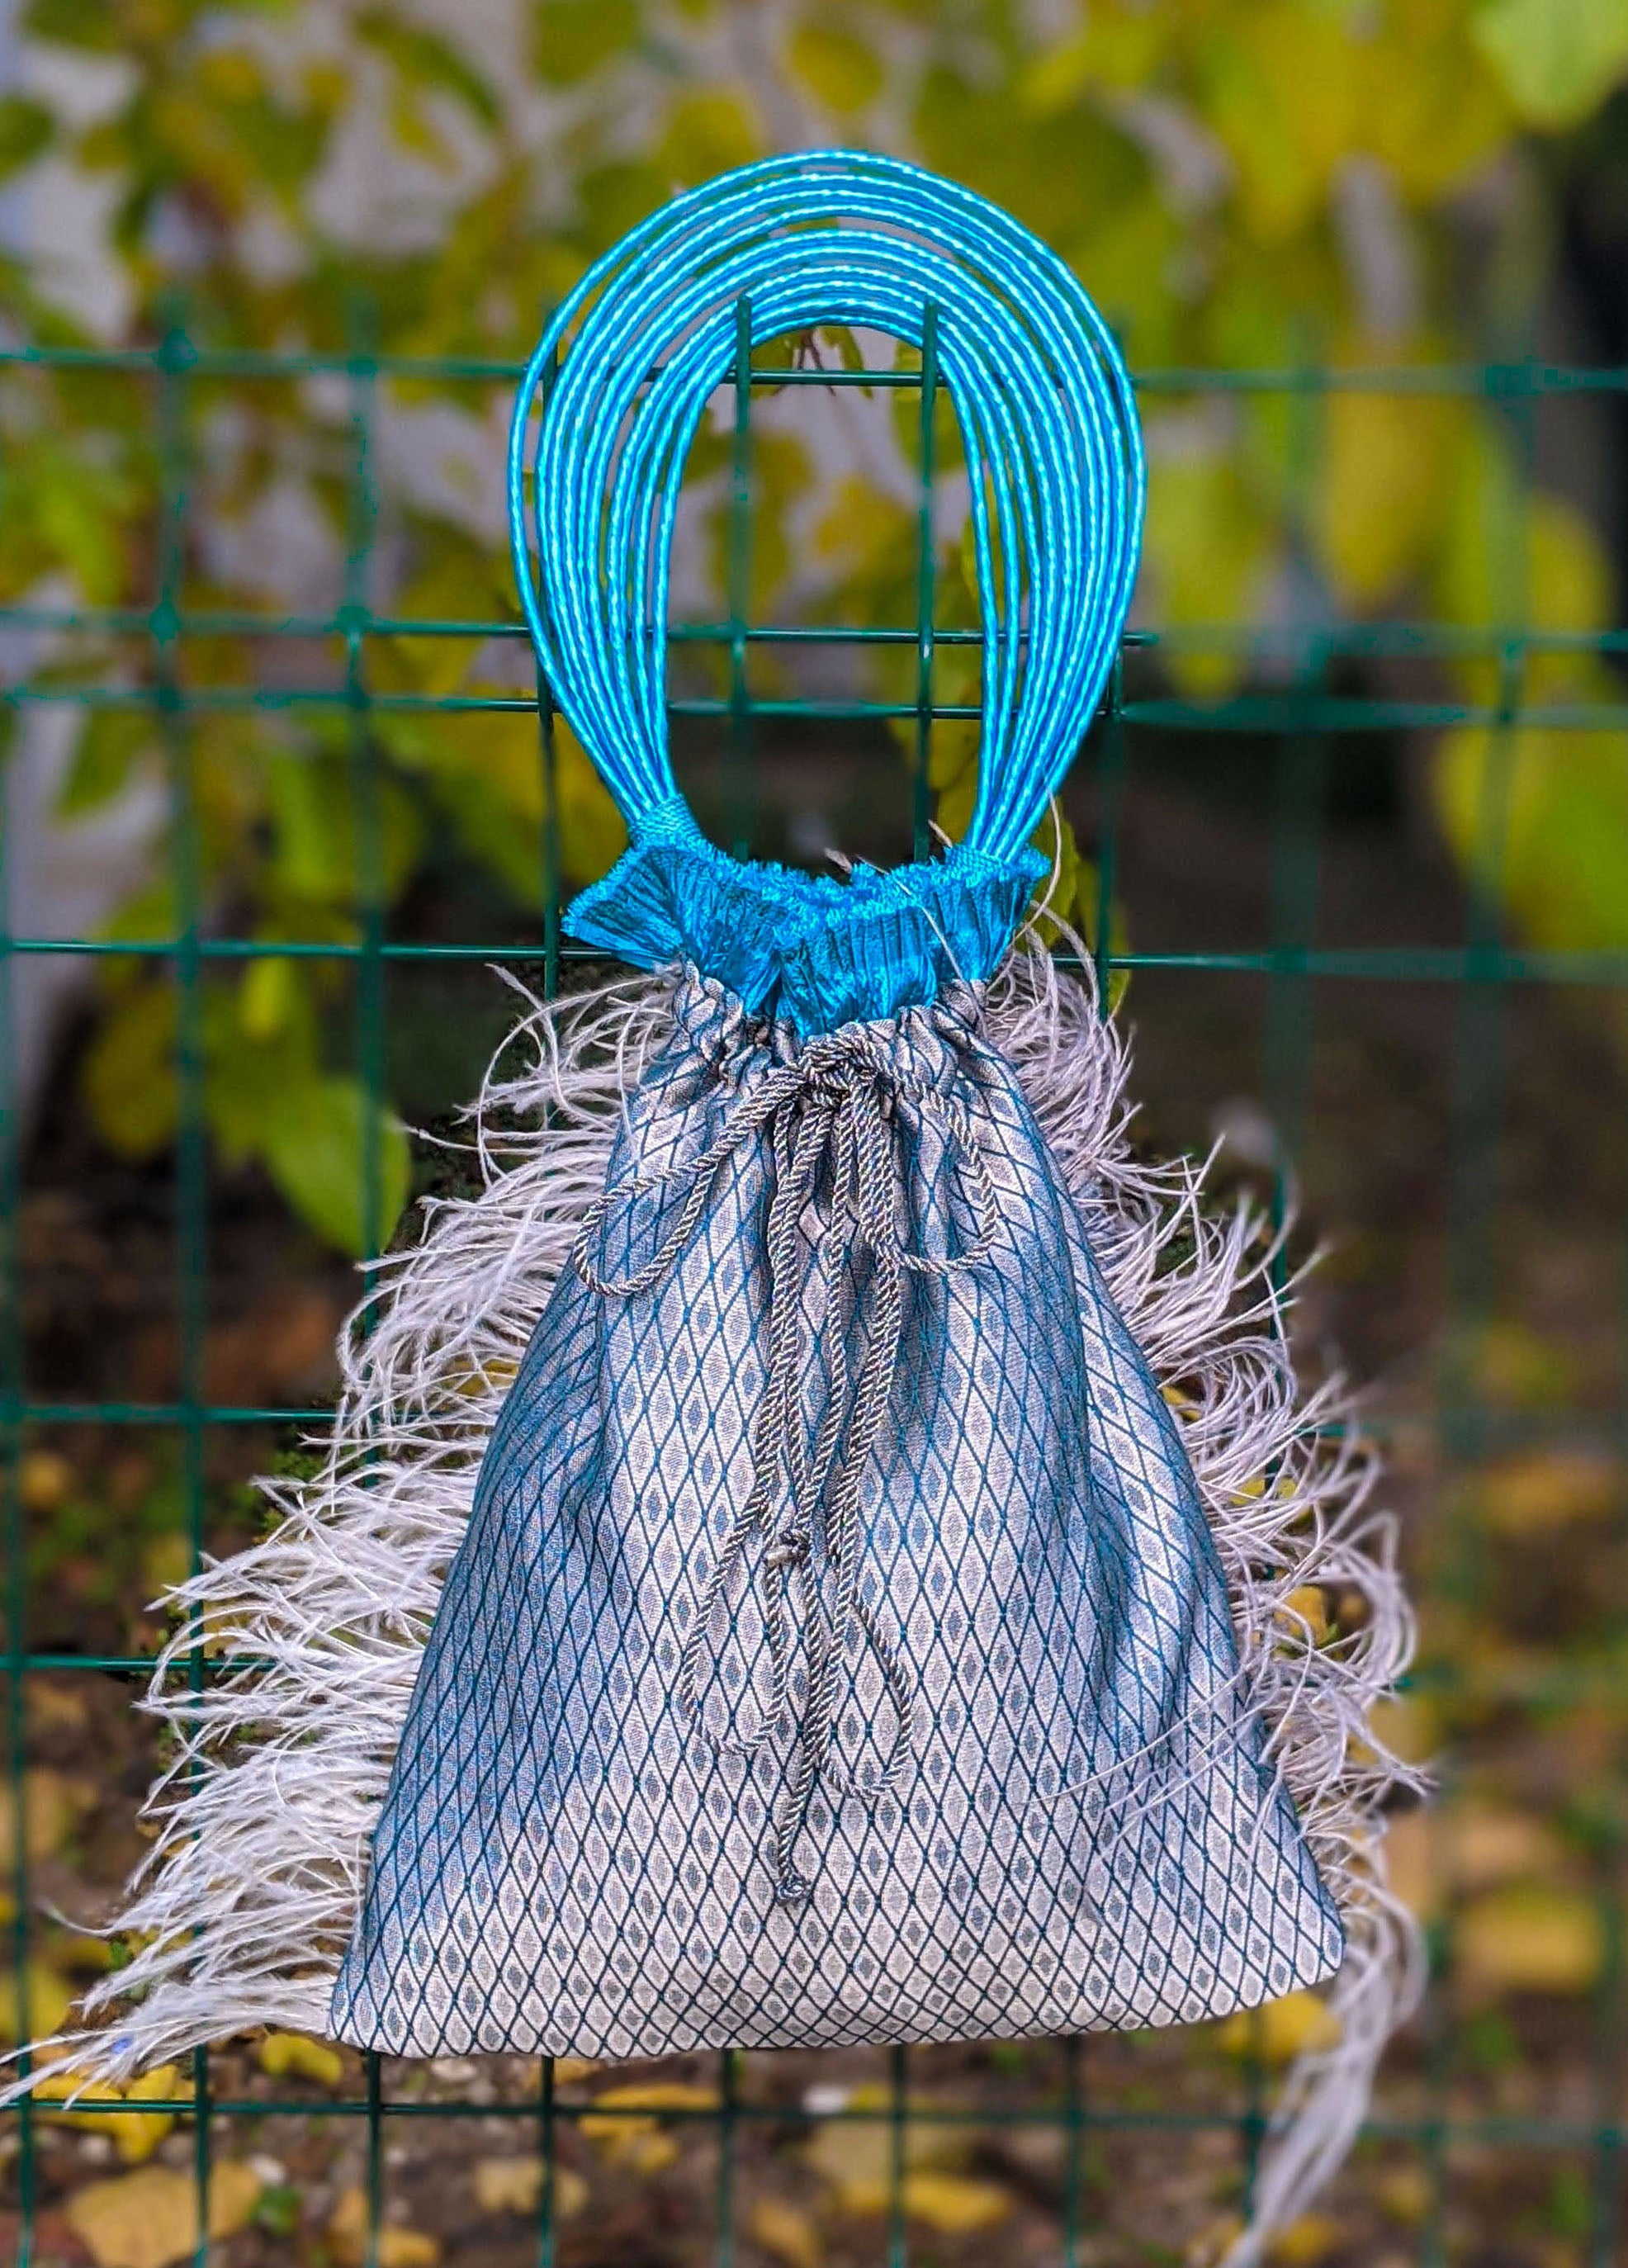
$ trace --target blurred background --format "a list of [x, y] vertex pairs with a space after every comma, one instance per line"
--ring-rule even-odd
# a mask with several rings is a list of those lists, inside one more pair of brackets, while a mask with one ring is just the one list
[[[1628, 8], [1622, 0], [0, 0], [0, 1391], [7, 1658], [0, 2034], [47, 2029], [119, 1946], [89, 1936], [144, 1847], [136, 1809], [157, 1759], [131, 1705], [166, 1626], [154, 1592], [259, 1525], [250, 1476], [303, 1456], [333, 1393], [333, 1333], [412, 1197], [459, 1174], [445, 1138], [514, 1010], [501, 968], [538, 990], [577, 979], [558, 905], [616, 853], [621, 825], [534, 677], [501, 531], [502, 447], [514, 378], [551, 304], [622, 230], [679, 188], [767, 151], [849, 143], [912, 155], [1004, 202], [1068, 259], [1117, 329], [1138, 379], [1152, 466], [1146, 557], [1121, 679], [1064, 793], [1064, 896], [1135, 1035], [1140, 1138], [1153, 1152], [1224, 1144], [1220, 1182], [1298, 1204], [1301, 1247], [1327, 1248], [1298, 1313], [1304, 1361], [1364, 1380], [1422, 1611], [1422, 1656], [1389, 1730], [1440, 1768], [1440, 1803], [1394, 1822], [1396, 1874], [1431, 1933], [1431, 1998], [1389, 2059], [1370, 2128], [1328, 2198], [1278, 2241], [1283, 2268], [1607, 2268], [1626, 2256], [1624, 1949], [1628, 1366]], [[294, 2038], [237, 2043], [122, 2101], [9, 2117], [0, 2139], [0, 2255], [37, 2264], [642, 2268], [1214, 2263], [1236, 2229], [1278, 2070], [1322, 2019], [1301, 1999], [1193, 2034], [867, 2057], [694, 2058], [637, 2068], [384, 2065]], [[690, 464], [674, 582], [674, 735], [684, 783], [718, 840], [794, 860], [908, 855], [921, 791], [952, 832], [970, 807], [979, 681], [954, 421], [921, 392], [889, 342], [827, 333], [761, 347], [744, 416], [725, 385]], [[924, 707], [915, 630], [924, 591], [939, 635]]]

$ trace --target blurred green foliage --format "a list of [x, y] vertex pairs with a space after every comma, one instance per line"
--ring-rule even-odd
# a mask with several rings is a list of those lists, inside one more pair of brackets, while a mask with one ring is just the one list
[[[1598, 111], [1628, 64], [1628, 8], [1614, 0], [1132, 0], [1035, 11], [1010, 0], [530, 0], [489, 51], [425, 5], [324, 6], [320, 0], [28, 0], [27, 39], [114, 68], [88, 105], [19, 91], [0, 98], [0, 176], [68, 159], [101, 181], [125, 336], [160, 338], [183, 289], [190, 333], [212, 347], [350, 352], [365, 303], [372, 346], [404, 357], [523, 357], [546, 309], [619, 232], [674, 190], [782, 144], [847, 141], [902, 150], [1003, 201], [1075, 266], [1142, 366], [1361, 369], [1483, 357], [1539, 283], [1565, 137]], [[1616, 603], [1608, 562], [1585, 519], [1556, 496], [1527, 497], [1521, 431], [1494, 403], [1440, 392], [1321, 394], [1312, 431], [1285, 394], [1182, 394], [1147, 399], [1153, 471], [1144, 612], [1174, 632], [1263, 619], [1291, 571], [1311, 578], [1330, 617], [1412, 611], [1455, 626], [1601, 630]], [[354, 722], [265, 710], [191, 718], [202, 900], [248, 938], [358, 942], [370, 895], [398, 907], [447, 841], [517, 909], [541, 903], [543, 808], [534, 721], [526, 715], [371, 714], [370, 818], [358, 824]], [[149, 381], [42, 369], [9, 373], [0, 411], [0, 604], [47, 594], [99, 607], [150, 607], [165, 486]], [[364, 1246], [365, 1102], [343, 1044], [341, 977], [327, 963], [263, 959], [205, 990], [201, 1034], [209, 1127], [226, 1160], [261, 1159], [299, 1215], [338, 1246]], [[168, 593], [184, 608], [265, 606], [210, 530], [244, 529], [273, 489], [297, 486], [339, 559], [356, 549], [353, 409], [343, 385], [196, 379], [188, 539]], [[1628, 943], [1628, 766], [1622, 735], [1542, 725], [1517, 733], [1496, 883], [1534, 939], [1565, 946]], [[512, 621], [508, 569], [496, 521], [404, 483], [389, 496], [388, 586], [367, 593], [395, 615]], [[114, 963], [84, 1078], [101, 1134], [134, 1155], [161, 1149], [176, 1124], [174, 993], [168, 976]], [[915, 618], [917, 514], [856, 473], [825, 502], [816, 544], [832, 620]], [[782, 431], [755, 444], [752, 611], [770, 613], [792, 565], [788, 526], [814, 478], [807, 452]], [[166, 762], [152, 715], [97, 710], [86, 718], [63, 800], [90, 812]], [[512, 688], [489, 644], [406, 635], [366, 649], [373, 688], [439, 695]], [[1607, 666], [1586, 649], [1530, 659], [1515, 686], [1484, 647], [1448, 666], [1466, 701], [1585, 705], [1613, 697]], [[1493, 735], [1470, 725], [1443, 736], [1433, 771], [1440, 821], [1467, 866], [1487, 858]], [[565, 881], [599, 873], [619, 847], [619, 825], [569, 734], [560, 738], [556, 808]], [[324, 186], [359, 134], [424, 226], [372, 246], [343, 232]], [[48, 342], [83, 336], [48, 265], [11, 258], [0, 277], [12, 328]], [[1249, 666], [1235, 642], [1187, 639], [1166, 663], [1181, 692], [1223, 698]], [[941, 725], [930, 751], [940, 821], [953, 830], [970, 807], [976, 737]], [[254, 683], [253, 642], [225, 635], [188, 642], [188, 685]], [[144, 939], [173, 933], [175, 907], [162, 857], [114, 932]], [[380, 1118], [371, 1179], [383, 1229], [407, 1188], [402, 1138]], [[1087, 929], [1096, 920], [1096, 878], [1064, 836], [1059, 910]], [[940, 622], [972, 622], [973, 598], [952, 541], [937, 575]], [[466, 383], [395, 385], [394, 406], [470, 416]], [[939, 650], [939, 697], [976, 697], [976, 657]], [[149, 649], [107, 637], [107, 669], [152, 667]], [[722, 591], [725, 500], [711, 518], [707, 552]], [[915, 657], [882, 652], [878, 683], [905, 686]], [[899, 395], [900, 449], [913, 462], [918, 413]], [[94, 675], [97, 649], [78, 639], [70, 666]]]

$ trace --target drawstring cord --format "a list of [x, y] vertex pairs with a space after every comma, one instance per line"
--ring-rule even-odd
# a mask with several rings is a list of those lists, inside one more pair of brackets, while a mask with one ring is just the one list
[[[809, 1041], [794, 1061], [776, 1064], [739, 1101], [710, 1147], [696, 1157], [610, 1188], [588, 1209], [572, 1260], [581, 1279], [602, 1297], [630, 1300], [652, 1290], [668, 1275], [697, 1228], [722, 1167], [755, 1137], [767, 1133], [774, 1173], [765, 1239], [769, 1265], [768, 1368], [752, 1433], [754, 1484], [733, 1521], [681, 1654], [676, 1691], [681, 1711], [698, 1721], [700, 1673], [714, 1613], [757, 1540], [772, 1694], [759, 1729], [743, 1742], [705, 1734], [716, 1755], [752, 1756], [775, 1729], [794, 1723], [796, 1747], [789, 1786], [774, 1822], [775, 1898], [799, 1904], [812, 1891], [794, 1857], [815, 1786], [873, 1802], [898, 1785], [913, 1746], [914, 1697], [896, 1651], [859, 1593], [861, 1487], [889, 1406], [903, 1328], [905, 1272], [947, 1278], [983, 1261], [996, 1237], [998, 1206], [987, 1163], [961, 1105], [895, 1069], [881, 1037], [860, 1025]], [[948, 1157], [957, 1159], [971, 1182], [979, 1232], [963, 1253], [942, 1259], [907, 1249], [899, 1219], [895, 1145], [902, 1102], [939, 1126]], [[811, 1450], [801, 1415], [805, 1354], [803, 1235], [810, 1210], [829, 1314], [844, 1265], [858, 1245], [871, 1254], [871, 1312], [857, 1380], [851, 1381], [844, 1332], [838, 1328], [818, 1334], [829, 1364], [828, 1398]], [[868, 1783], [842, 1774], [831, 1756], [836, 1706], [851, 1635], [856, 1629], [875, 1658], [895, 1721], [882, 1772]], [[645, 1195], [685, 1189], [677, 1221], [651, 1260], [625, 1278], [608, 1278], [592, 1256], [608, 1216]], [[796, 1587], [807, 1682], [799, 1717], [792, 1711], [791, 1621]], [[816, 1528], [821, 1531], [831, 1603], [811, 1558]], [[818, 1201], [829, 1160], [829, 1208]], [[790, 1475], [789, 1503], [783, 1502], [782, 1469]]]

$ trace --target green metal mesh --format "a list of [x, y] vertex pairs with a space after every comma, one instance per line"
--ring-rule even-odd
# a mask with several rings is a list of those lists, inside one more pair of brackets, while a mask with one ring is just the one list
[[[175, 1274], [180, 1330], [180, 1391], [173, 1400], [38, 1401], [25, 1377], [20, 1155], [13, 1109], [0, 1152], [0, 1421], [6, 1597], [7, 1735], [15, 1819], [20, 1818], [26, 1677], [37, 1670], [124, 1673], [135, 1697], [147, 1658], [30, 1651], [26, 1522], [18, 1484], [25, 1442], [35, 1426], [163, 1428], [179, 1438], [193, 1564], [205, 1543], [205, 1445], [213, 1428], [323, 1422], [323, 1410], [213, 1403], [206, 1395], [208, 1196], [200, 1012], [208, 967], [273, 954], [353, 964], [357, 1065], [371, 1095], [383, 1094], [391, 972], [426, 962], [515, 963], [552, 991], [572, 950], [559, 939], [560, 855], [551, 821], [538, 848], [546, 908], [530, 941], [404, 942], [387, 933], [370, 714], [389, 710], [535, 711], [549, 811], [554, 750], [547, 696], [427, 696], [370, 690], [369, 649], [381, 637], [520, 638], [519, 622], [391, 619], [367, 606], [375, 515], [372, 449], [379, 380], [429, 379], [491, 395], [520, 375], [506, 363], [207, 351], [177, 326], [153, 351], [11, 348], [0, 354], [0, 383], [22, 364], [122, 374], [150, 394], [164, 479], [155, 587], [147, 609], [0, 609], [0, 629], [115, 632], [148, 642], [149, 681], [129, 692], [46, 680], [4, 688], [9, 703], [149, 704], [167, 751], [176, 934], [139, 940], [21, 936], [10, 923], [0, 836], [0, 1101], [13, 1100], [11, 974], [24, 955], [116, 957], [171, 965], [179, 998]], [[1278, 1140], [1279, 1197], [1314, 1111], [1313, 1054], [1352, 986], [1447, 987], [1451, 1002], [1450, 1189], [1438, 1427], [1448, 1454], [1473, 1457], [1493, 1421], [1456, 1356], [1492, 1310], [1505, 1020], [1514, 987], [1617, 988], [1628, 982], [1628, 953], [1539, 950], [1506, 936], [1497, 884], [1515, 729], [1537, 723], [1584, 733], [1623, 728], [1628, 704], [1543, 706], [1522, 698], [1527, 661], [1548, 651], [1628, 652], [1628, 631], [1587, 638], [1523, 630], [1512, 620], [1481, 632], [1418, 622], [1241, 626], [1185, 639], [1273, 660], [1282, 688], [1197, 705], [1168, 694], [1129, 699], [1120, 674], [1087, 753], [1098, 877], [1099, 969], [1160, 975], [1142, 1012], [1150, 1022], [1170, 990], [1248, 978], [1264, 988], [1263, 1092]], [[352, 437], [348, 584], [337, 613], [304, 618], [185, 609], [180, 601], [190, 393], [200, 382], [284, 380], [321, 372], [348, 388]], [[189, 719], [206, 710], [338, 708], [348, 718], [362, 889], [358, 938], [262, 942], [204, 927]], [[727, 651], [727, 692], [674, 702], [674, 713], [722, 718], [733, 807], [750, 808], [755, 729], [788, 714], [820, 717], [835, 731], [885, 718], [915, 720], [917, 848], [927, 840], [927, 740], [933, 719], [976, 712], [932, 702], [934, 644], [969, 635], [933, 630], [927, 504], [917, 622], [841, 630], [755, 625], [746, 619], [750, 406], [755, 389], [812, 385], [933, 387], [936, 373], [748, 368], [744, 335], [737, 369], [729, 621], [685, 632]], [[1481, 815], [1482, 854], [1461, 935], [1449, 940], [1321, 945], [1322, 849], [1331, 756], [1344, 736], [1419, 732], [1466, 722], [1497, 735]], [[755, 2123], [882, 2117], [891, 2135], [889, 2200], [867, 2257], [894, 2264], [940, 2257], [911, 2232], [904, 2202], [909, 2129], [921, 2119], [1049, 2127], [1064, 2137], [1057, 2250], [1071, 2268], [1088, 2264], [1101, 2194], [1087, 2175], [1094, 2146], [1113, 2134], [1234, 2133], [1246, 2174], [1260, 2146], [1270, 2089], [1259, 2057], [1247, 2056], [1226, 2109], [1098, 2097], [1090, 2083], [1090, 2043], [1065, 2043], [1040, 2101], [958, 2112], [917, 2106], [909, 2050], [887, 2057], [887, 2107], [845, 2110], [755, 2099], [736, 2056], [716, 2058], [717, 2106], [663, 2114], [716, 2127], [718, 2156], [709, 2257], [722, 2264], [742, 2256], [734, 2177], [741, 2135]], [[1228, 734], [1270, 740], [1271, 936], [1254, 947], [1109, 950], [1133, 748], [1155, 733], [1186, 735], [1214, 756]], [[1581, 2168], [1587, 2202], [1575, 2257], [1602, 2268], [1619, 2257], [1623, 2133], [1617, 2064], [1622, 2012], [1619, 1902], [1608, 1894], [1610, 1950], [1599, 1994], [1596, 2100], [1456, 2117], [1448, 2102], [1460, 2042], [1452, 2007], [1439, 2000], [1425, 2017], [1425, 2085], [1370, 2121], [1369, 2137], [1409, 2146], [1429, 2179], [1426, 2208], [1396, 2257], [1434, 2264], [1463, 2256], [1452, 2231], [1455, 2153], [1511, 2146]], [[387, 2138], [415, 2120], [529, 2121], [542, 2165], [534, 2257], [556, 2260], [556, 2134], [593, 2105], [562, 2096], [545, 2060], [533, 2100], [424, 2094], [369, 2057], [359, 2095], [219, 2095], [201, 2052], [184, 2095], [129, 2110], [173, 2110], [190, 2119], [202, 2227], [212, 2163], [241, 2124], [269, 2137], [280, 2117], [359, 2122], [366, 2139], [367, 2259], [375, 2260], [387, 2200]], [[1140, 392], [1183, 399], [1242, 391], [1285, 399], [1308, 464], [1315, 459], [1322, 397], [1334, 388], [1477, 396], [1499, 404], [1529, 442], [1545, 399], [1624, 390], [1624, 373], [1527, 362], [1385, 371], [1142, 371]], [[756, 698], [747, 669], [752, 644], [800, 640], [913, 647], [919, 661], [912, 701]], [[212, 637], [248, 634], [262, 641], [342, 640], [343, 682], [306, 690], [276, 681], [228, 688], [188, 674], [183, 659]], [[1465, 657], [1496, 660], [1499, 691], [1492, 703], [1349, 695], [1337, 688], [1343, 662]], [[35, 2169], [41, 2112], [26, 2106], [11, 2116], [23, 2261], [37, 2258]], [[17, 1833], [11, 1937], [25, 2035], [32, 1884], [24, 1835]], [[1429, 1560], [1446, 1593], [1474, 1595], [1475, 1536], [1464, 1535]], [[1133, 632], [1126, 645], [1182, 645], [1182, 632]], [[195, 1683], [218, 1672], [200, 1645], [191, 1661]], [[922, 470], [932, 482], [931, 416], [923, 417]]]

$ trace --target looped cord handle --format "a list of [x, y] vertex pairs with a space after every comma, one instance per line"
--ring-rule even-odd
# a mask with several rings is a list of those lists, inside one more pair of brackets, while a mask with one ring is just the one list
[[977, 799], [966, 843], [998, 861], [1012, 858], [1032, 835], [1090, 723], [1116, 652], [1137, 570], [1145, 483], [1130, 381], [1106, 324], [1062, 261], [998, 206], [901, 160], [841, 151], [775, 158], [722, 176], [673, 201], [623, 238], [590, 269], [549, 323], [520, 387], [510, 438], [509, 510], [517, 582], [540, 659], [562, 708], [639, 841], [699, 836], [670, 767], [665, 702], [669, 556], [683, 465], [708, 398], [732, 367], [740, 303], [748, 302], [753, 342], [830, 323], [878, 330], [921, 346], [928, 307], [934, 309], [939, 370], [960, 423], [969, 474], [983, 634], [983, 734]]

